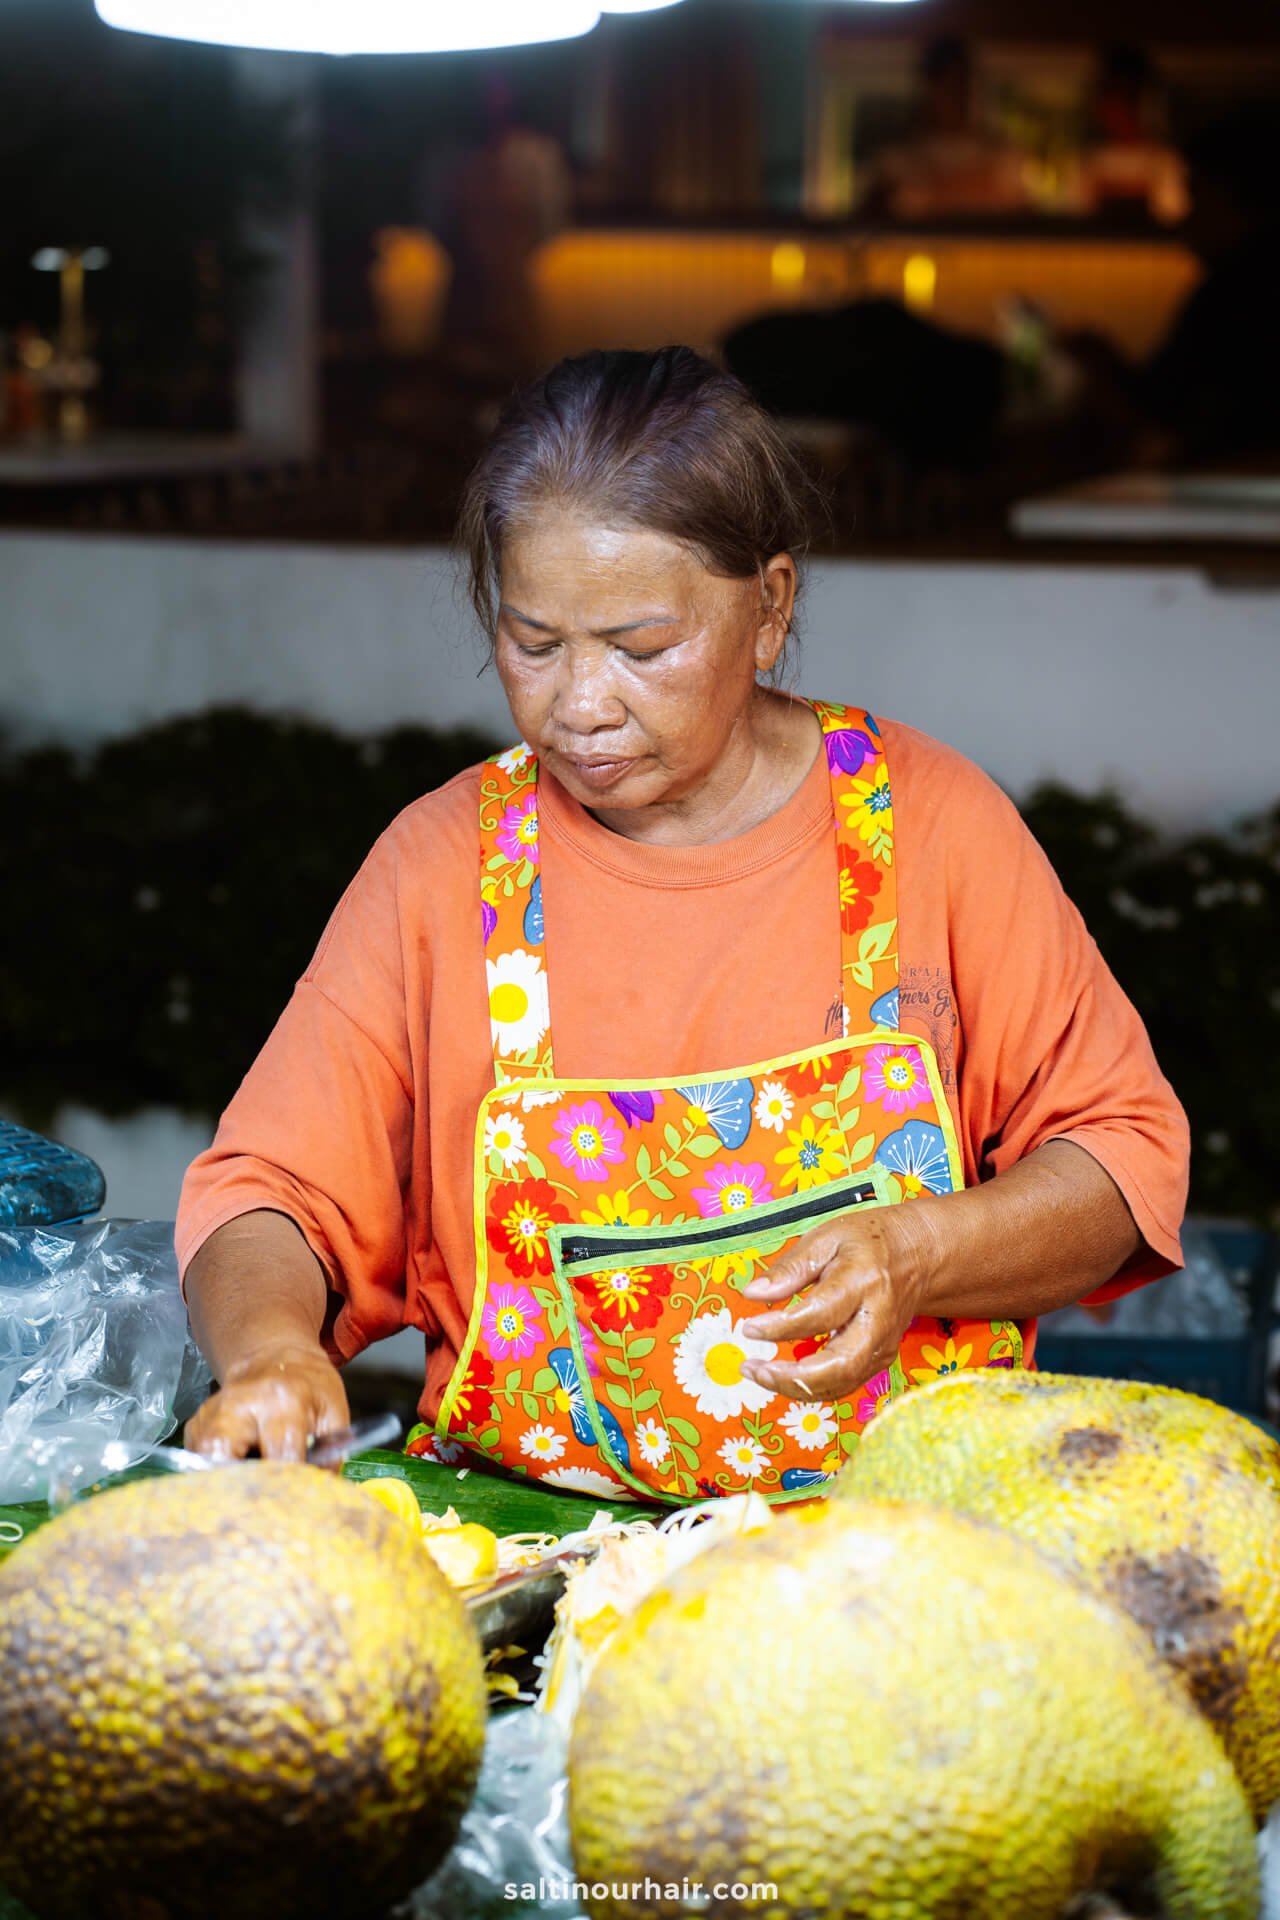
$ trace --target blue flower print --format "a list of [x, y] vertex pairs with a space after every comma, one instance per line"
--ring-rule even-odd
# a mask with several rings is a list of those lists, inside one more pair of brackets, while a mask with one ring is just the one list
[[541, 945], [544, 940], [544, 921], [541, 890], [541, 876], [539, 873], [533, 881], [523, 919], [523, 931], [525, 940], [532, 945]]
[[944, 1136], [939, 1125], [912, 1119], [882, 1141], [876, 1155], [877, 1161], [888, 1171], [898, 1176], [908, 1194], [925, 1190], [934, 1194], [949, 1192], [953, 1186]]
[[706, 1122], [724, 1146], [732, 1150], [742, 1146], [751, 1127], [754, 1090], [752, 1080], [743, 1078], [727, 1082], [680, 1086], [677, 1090], [693, 1108], [698, 1109], [705, 1117]]
[[[549, 1351], [548, 1362], [566, 1396], [574, 1435], [582, 1444], [594, 1447], [599, 1445], [587, 1409], [572, 1350], [568, 1348], [559, 1348]], [[630, 1466], [628, 1442], [616, 1418], [608, 1408], [597, 1402], [597, 1411], [605, 1432], [617, 1458], [626, 1469]]]
[[895, 1031], [899, 1030], [900, 1007], [899, 988], [895, 987], [882, 995], [872, 1003], [870, 1010], [871, 1018], [875, 1025]]

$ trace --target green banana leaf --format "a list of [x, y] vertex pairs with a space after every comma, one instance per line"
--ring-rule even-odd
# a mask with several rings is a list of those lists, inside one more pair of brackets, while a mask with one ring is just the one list
[[520, 1532], [543, 1532], [559, 1537], [588, 1527], [594, 1513], [603, 1509], [617, 1520], [637, 1519], [648, 1510], [636, 1501], [612, 1501], [598, 1496], [550, 1489], [526, 1480], [486, 1471], [459, 1469], [389, 1451], [374, 1450], [348, 1460], [342, 1472], [355, 1482], [388, 1475], [406, 1480], [424, 1510], [441, 1514], [452, 1505], [462, 1521], [482, 1524], [499, 1536]]
[[[500, 1536], [520, 1532], [545, 1532], [558, 1538], [586, 1527], [601, 1508], [617, 1519], [633, 1519], [647, 1510], [636, 1501], [613, 1502], [591, 1495], [546, 1489], [530, 1482], [485, 1471], [460, 1469], [390, 1451], [373, 1450], [349, 1459], [341, 1470], [352, 1482], [387, 1476], [404, 1480], [412, 1489], [422, 1509], [442, 1514], [451, 1505], [464, 1522], [478, 1522]], [[0, 1561], [51, 1518], [49, 1507], [42, 1502], [0, 1507]], [[112, 1477], [100, 1490], [152, 1475], [145, 1466]]]

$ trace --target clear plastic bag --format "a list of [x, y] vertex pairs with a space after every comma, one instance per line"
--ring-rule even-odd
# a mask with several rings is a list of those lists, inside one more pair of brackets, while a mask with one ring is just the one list
[[208, 1370], [191, 1337], [179, 1289], [172, 1222], [98, 1220], [65, 1226], [0, 1228], [0, 1504], [47, 1499], [51, 1485], [64, 1496], [101, 1475], [104, 1456], [121, 1468], [140, 1458], [200, 1404], [211, 1384]]
[[394, 1911], [396, 1920], [504, 1920], [537, 1913], [544, 1920], [581, 1920], [584, 1910], [575, 1896], [575, 1874], [570, 1853], [567, 1809], [566, 1740], [563, 1728], [545, 1715], [524, 1707], [491, 1716], [479, 1784], [454, 1847], [435, 1874]]

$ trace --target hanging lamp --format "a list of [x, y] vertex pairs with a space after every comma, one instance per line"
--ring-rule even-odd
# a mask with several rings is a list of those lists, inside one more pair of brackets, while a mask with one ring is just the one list
[[337, 55], [448, 52], [529, 44], [579, 36], [597, 25], [600, 9], [594, 0], [468, 0], [461, 6], [450, 0], [94, 0], [98, 16], [111, 27], [163, 37], [256, 49]]

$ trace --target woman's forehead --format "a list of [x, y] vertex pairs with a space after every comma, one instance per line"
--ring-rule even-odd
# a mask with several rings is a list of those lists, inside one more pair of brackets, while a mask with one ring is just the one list
[[531, 570], [572, 560], [582, 567], [615, 574], [668, 567], [678, 572], [700, 568], [700, 563], [676, 537], [649, 528], [608, 522], [587, 514], [558, 507], [546, 507], [523, 516], [508, 528], [501, 555], [501, 570]]
[[522, 595], [560, 604], [590, 601], [596, 605], [632, 603], [637, 595], [685, 605], [723, 592], [730, 583], [711, 573], [697, 554], [674, 537], [643, 528], [610, 526], [578, 516], [544, 513], [521, 523], [509, 531], [499, 563], [502, 600], [535, 614], [536, 608], [523, 605]]

